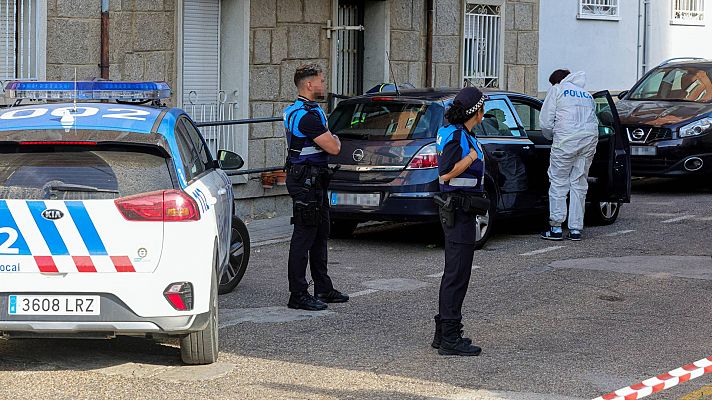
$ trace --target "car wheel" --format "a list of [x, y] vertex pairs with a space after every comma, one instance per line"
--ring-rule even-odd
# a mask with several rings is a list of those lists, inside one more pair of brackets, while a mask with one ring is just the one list
[[233, 216], [232, 223], [229, 263], [222, 275], [220, 279], [219, 288], [219, 294], [226, 294], [232, 292], [237, 286], [242, 279], [246, 271], [248, 265], [250, 254], [250, 242], [249, 233], [245, 224], [240, 218]]
[[358, 224], [358, 221], [351, 220], [331, 219], [330, 226], [330, 238], [347, 238], [351, 237]]
[[589, 205], [586, 213], [587, 221], [592, 225], [608, 225], [612, 224], [617, 220], [621, 207], [621, 203], [615, 202], [597, 202]]
[[211, 364], [217, 361], [219, 349], [218, 342], [218, 299], [216, 274], [214, 271], [212, 279], [209, 318], [208, 324], [203, 330], [191, 333], [180, 338], [180, 343], [181, 357], [184, 364], [197, 365]]
[[486, 188], [487, 197], [490, 199], [490, 205], [489, 209], [485, 215], [476, 215], [475, 218], [476, 229], [478, 232], [478, 236], [480, 239], [476, 241], [475, 246], [477, 250], [481, 249], [492, 236], [493, 234], [493, 230], [496, 213], [497, 198], [494, 190], [490, 188]]

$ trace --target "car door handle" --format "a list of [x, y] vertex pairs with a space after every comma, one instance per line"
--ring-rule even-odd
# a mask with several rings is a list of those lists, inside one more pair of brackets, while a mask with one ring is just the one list
[[501, 150], [492, 151], [491, 155], [501, 157], [506, 155], [506, 152]]
[[524, 146], [523, 145], [522, 150], [529, 150], [530, 148], [530, 146]]
[[226, 188], [223, 188], [219, 189], [217, 193], [221, 196], [225, 196], [227, 194], [227, 190]]

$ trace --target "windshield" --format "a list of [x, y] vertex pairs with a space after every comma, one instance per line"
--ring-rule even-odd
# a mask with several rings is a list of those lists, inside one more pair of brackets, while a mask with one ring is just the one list
[[706, 103], [712, 101], [712, 66], [708, 67], [692, 66], [676, 66], [656, 69], [641, 82], [629, 96], [628, 99], [633, 100], [654, 100], [699, 102]]
[[431, 138], [435, 137], [439, 123], [442, 119], [442, 107], [430, 106], [426, 104], [383, 101], [373, 101], [366, 103], [341, 103], [334, 111], [329, 120], [330, 129], [333, 133], [343, 137], [370, 140], [397, 140]]

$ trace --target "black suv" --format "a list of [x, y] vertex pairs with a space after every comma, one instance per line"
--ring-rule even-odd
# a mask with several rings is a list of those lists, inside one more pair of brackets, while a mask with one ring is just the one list
[[695, 59], [690, 59], [685, 61], [673, 61], [664, 63], [650, 71], [639, 80], [630, 91], [622, 92], [617, 106], [621, 122], [631, 144], [631, 160], [633, 175], [671, 177], [703, 175], [712, 176], [712, 61]]
[[[332, 234], [342, 236], [352, 232], [359, 221], [437, 221], [437, 209], [432, 197], [439, 191], [435, 138], [438, 128], [447, 123], [443, 115], [459, 89], [413, 89], [394, 93], [380, 93], [363, 95], [340, 102], [329, 118], [330, 130], [341, 138], [342, 148], [340, 155], [332, 157], [330, 162], [342, 166], [335, 174], [330, 187]], [[486, 165], [485, 188], [492, 200], [490, 212], [477, 218], [477, 226], [481, 239], [477, 244], [480, 248], [491, 235], [494, 221], [499, 218], [548, 213], [548, 171], [551, 142], [542, 135], [539, 123], [540, 100], [523, 94], [503, 91], [484, 91], [488, 95], [483, 122], [474, 129], [484, 148]], [[629, 144], [624, 132], [620, 129], [615, 105], [607, 91], [594, 94], [600, 120], [598, 148], [590, 171], [587, 219], [610, 224], [616, 220], [621, 203], [629, 201], [630, 191]]]

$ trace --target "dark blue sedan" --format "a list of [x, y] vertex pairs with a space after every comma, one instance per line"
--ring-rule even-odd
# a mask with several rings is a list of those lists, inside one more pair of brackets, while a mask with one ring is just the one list
[[[380, 93], [363, 95], [340, 102], [329, 118], [330, 130], [341, 138], [342, 148], [340, 155], [332, 157], [331, 163], [340, 165], [330, 186], [332, 236], [343, 236], [351, 234], [358, 223], [368, 221], [436, 221], [438, 213], [433, 197], [439, 190], [435, 139], [438, 128], [447, 123], [443, 114], [456, 95], [458, 89], [412, 89], [394, 93]], [[475, 128], [475, 133], [485, 150], [486, 171], [485, 188], [492, 200], [490, 212], [476, 218], [480, 248], [491, 236], [494, 222], [501, 218], [545, 214], [548, 210], [548, 179], [547, 172], [551, 142], [543, 136], [539, 123], [540, 100], [523, 94], [500, 91], [486, 91], [485, 116], [483, 123]], [[590, 171], [587, 220], [608, 225], [616, 220], [621, 204], [630, 201], [630, 160], [628, 139], [621, 129], [615, 105], [607, 91], [594, 94], [600, 120], [598, 149]]]

